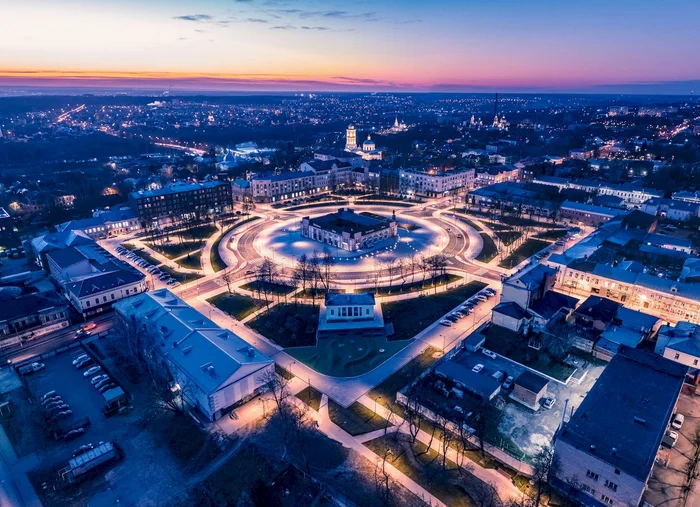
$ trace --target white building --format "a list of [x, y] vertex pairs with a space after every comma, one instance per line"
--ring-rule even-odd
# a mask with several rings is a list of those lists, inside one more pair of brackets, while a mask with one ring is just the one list
[[357, 149], [357, 132], [354, 125], [349, 125], [346, 131], [346, 148], [345, 146], [346, 151], [353, 151]]
[[148, 287], [144, 275], [134, 270], [128, 269], [119, 269], [97, 274], [66, 283], [65, 288], [66, 294], [73, 305], [84, 317], [103, 312], [111, 308], [113, 304], [123, 299], [146, 291]]
[[444, 196], [462, 189], [467, 190], [473, 188], [474, 184], [475, 173], [475, 169], [457, 169], [449, 171], [421, 171], [409, 169], [406, 170], [402, 169], [399, 172], [400, 183], [400, 193], [411, 196], [413, 195], [433, 197]]
[[318, 337], [322, 338], [334, 332], [361, 331], [373, 330], [379, 334], [383, 334], [384, 324], [381, 306], [376, 300], [373, 293], [359, 293], [353, 294], [329, 293], [320, 307]]
[[156, 334], [153, 338], [160, 344], [159, 348], [175, 380], [180, 387], [183, 398], [189, 405], [195, 407], [211, 421], [219, 419], [229, 407], [243, 403], [264, 390], [274, 370], [274, 362], [231, 331], [221, 328], [169, 291], [164, 289], [143, 294], [118, 303], [115, 307], [118, 316], [126, 322], [145, 327], [147, 332]]
[[353, 252], [362, 249], [371, 248], [381, 241], [396, 237], [398, 232], [396, 218], [381, 219], [362, 214], [357, 214], [350, 208], [340, 208], [338, 212], [312, 218], [304, 217], [301, 224], [301, 235], [316, 241], [327, 244], [340, 249]]
[[257, 175], [250, 181], [251, 194], [253, 199], [257, 202], [275, 202], [307, 196], [326, 191], [328, 191], [328, 188], [318, 187], [315, 183], [314, 173], [310, 171], [292, 171], [279, 174]]
[[681, 321], [674, 326], [666, 325], [661, 327], [659, 330], [655, 347], [655, 353], [673, 361], [680, 363], [696, 371], [700, 368], [700, 326], [689, 322]]

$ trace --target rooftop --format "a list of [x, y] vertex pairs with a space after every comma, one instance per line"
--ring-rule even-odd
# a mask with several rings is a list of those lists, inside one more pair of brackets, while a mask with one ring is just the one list
[[687, 367], [653, 354], [623, 346], [607, 366], [596, 383], [557, 438], [643, 481], [647, 479], [680, 391]]
[[327, 293], [325, 300], [325, 306], [338, 306], [361, 305], [369, 305], [373, 306], [375, 303], [375, 298], [373, 293]]
[[446, 361], [438, 366], [435, 370], [436, 374], [449, 378], [463, 386], [470, 391], [486, 399], [490, 399], [495, 391], [500, 388], [502, 384], [490, 375], [482, 372], [476, 373], [456, 362], [452, 361]]
[[163, 187], [159, 189], [133, 192], [129, 195], [133, 199], [140, 199], [146, 197], [155, 197], [199, 190], [204, 189], [209, 189], [229, 185], [229, 183], [221, 181], [205, 181], [207, 182], [193, 183], [177, 182]]
[[360, 214], [355, 213], [353, 209], [349, 208], [340, 208], [337, 212], [322, 216], [313, 218], [309, 220], [309, 224], [318, 226], [323, 229], [353, 233], [367, 231], [382, 227], [388, 226], [390, 220], [384, 220], [360, 213]]
[[538, 393], [542, 391], [547, 386], [549, 382], [546, 378], [536, 374], [529, 371], [524, 371], [515, 380], [515, 384], [529, 391], [534, 393]]

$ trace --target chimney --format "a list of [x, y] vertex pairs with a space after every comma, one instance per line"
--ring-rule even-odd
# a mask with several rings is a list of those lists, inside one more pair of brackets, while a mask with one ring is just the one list
[[617, 448], [613, 447], [612, 450], [612, 455], [615, 456], [617, 455]]
[[590, 447], [590, 451], [593, 453], [595, 453], [596, 447], [594, 444], [591, 444]]

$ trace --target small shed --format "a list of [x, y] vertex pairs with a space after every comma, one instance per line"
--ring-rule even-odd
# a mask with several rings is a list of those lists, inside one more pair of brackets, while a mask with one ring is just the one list
[[540, 406], [540, 400], [547, 395], [547, 386], [549, 381], [545, 378], [529, 371], [525, 371], [515, 379], [513, 392], [509, 396], [514, 400], [533, 410], [538, 410]]

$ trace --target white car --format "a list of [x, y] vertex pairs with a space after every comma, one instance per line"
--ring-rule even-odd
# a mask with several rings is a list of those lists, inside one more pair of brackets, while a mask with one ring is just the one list
[[439, 324], [447, 327], [451, 327], [453, 323], [451, 321], [444, 319], [439, 321]]
[[479, 373], [484, 367], [484, 365], [482, 364], [478, 364], [472, 368], [472, 371], [476, 373]]
[[549, 398], [545, 398], [543, 402], [543, 406], [548, 409], [550, 409], [554, 406], [556, 402], [556, 398], [552, 397], [547, 397]]
[[108, 375], [104, 374], [100, 374], [95, 376], [91, 379], [91, 383], [94, 385], [98, 384], [101, 381], [105, 379], [109, 378]]
[[496, 359], [497, 358], [497, 354], [489, 350], [485, 349], [482, 348], [482, 354], [492, 359]]
[[684, 415], [680, 414], [675, 414], [675, 415], [672, 421], [671, 426], [676, 430], [681, 430], [682, 427], [684, 422]]
[[101, 366], [93, 366], [87, 370], [83, 373], [84, 377], [88, 377], [92, 375], [94, 375], [98, 373], [102, 370]]

